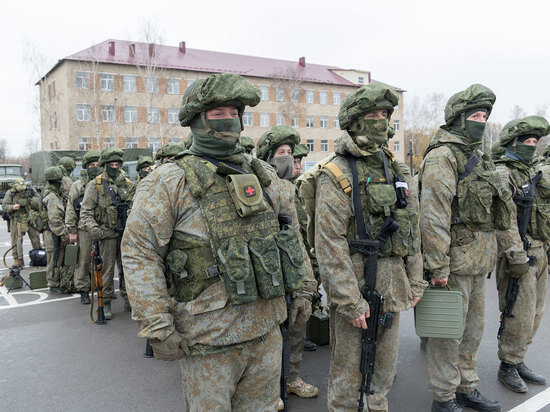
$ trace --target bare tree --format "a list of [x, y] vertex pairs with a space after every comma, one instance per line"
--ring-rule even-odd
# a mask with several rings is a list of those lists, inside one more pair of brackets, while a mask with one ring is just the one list
[[486, 126], [484, 135], [483, 140], [483, 151], [490, 155], [492, 146], [500, 139], [500, 132], [502, 129], [502, 124], [495, 122], [488, 122]]
[[547, 111], [550, 106], [550, 104], [546, 103], [542, 104], [538, 105], [537, 104], [536, 113], [537, 116], [546, 117], [546, 113]]
[[518, 119], [522, 118], [526, 116], [526, 112], [518, 105], [515, 105], [512, 109], [510, 113], [510, 120]]
[[29, 155], [40, 150], [40, 142], [39, 138], [35, 135], [31, 135], [30, 137], [26, 139], [25, 144], [25, 154], [31, 156]]
[[282, 70], [276, 72], [271, 75], [275, 80], [276, 93], [280, 92], [284, 93], [284, 98], [279, 107], [280, 112], [290, 121], [293, 126], [294, 118], [298, 119], [305, 113], [301, 102], [305, 99], [303, 86], [303, 72], [302, 67], [298, 64], [293, 67], [288, 67]]
[[7, 140], [4, 138], [0, 138], [0, 162], [2, 163], [6, 163], [7, 155]]

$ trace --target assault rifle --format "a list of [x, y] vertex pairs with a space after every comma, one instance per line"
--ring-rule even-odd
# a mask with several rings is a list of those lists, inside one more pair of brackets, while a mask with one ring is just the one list
[[[522, 185], [523, 196], [514, 196], [514, 201], [518, 207], [517, 220], [518, 231], [523, 244], [523, 248], [527, 253], [531, 246], [531, 242], [527, 238], [527, 234], [534, 198], [535, 188], [543, 176], [540, 170], [531, 181], [532, 182]], [[506, 318], [515, 317], [512, 313], [518, 295], [519, 289], [518, 278], [510, 276], [505, 296], [505, 307], [501, 316], [499, 328], [497, 334], [497, 339], [501, 339], [505, 326], [505, 322]], [[530, 265], [531, 267], [536, 265], [536, 256], [528, 256]]]
[[[92, 259], [93, 261], [93, 275], [91, 279], [91, 300], [92, 302], [90, 310], [90, 316], [91, 320], [97, 324], [102, 325], [106, 323], [104, 312], [103, 296], [102, 265], [102, 260], [100, 253], [99, 241], [93, 241]], [[98, 303], [97, 314], [97, 318], [95, 321], [93, 315], [93, 311], [94, 291], [97, 290], [97, 299]]]
[[[292, 301], [290, 293], [285, 293], [285, 300], [287, 311], [287, 316], [284, 322], [280, 326], [283, 344], [282, 351], [282, 362], [280, 384], [281, 399], [283, 400], [284, 406], [284, 412], [288, 411], [288, 398], [287, 381], [290, 374], [290, 333], [289, 314]], [[278, 219], [281, 230], [285, 230], [285, 228], [291, 225], [292, 221], [290, 216], [286, 215], [278, 215]]]
[[115, 227], [111, 228], [118, 233], [123, 233], [125, 229], [127, 219], [128, 211], [130, 207], [130, 202], [121, 200], [119, 194], [114, 192], [114, 191], [105, 178], [103, 181], [112, 203], [116, 208], [118, 220], [120, 221], [121, 225], [120, 227]]

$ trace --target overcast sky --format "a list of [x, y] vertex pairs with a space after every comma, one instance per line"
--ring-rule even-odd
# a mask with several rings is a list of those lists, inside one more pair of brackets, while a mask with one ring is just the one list
[[51, 63], [109, 38], [140, 41], [140, 29], [148, 19], [154, 20], [164, 37], [164, 44], [176, 46], [182, 40], [191, 48], [292, 60], [305, 56], [307, 62], [371, 71], [373, 78], [407, 90], [405, 103], [416, 95], [422, 97], [433, 92], [442, 93], [447, 97], [473, 83], [481, 83], [493, 89], [497, 98], [491, 121], [508, 122], [512, 107], [517, 104], [529, 114], [534, 114], [539, 106], [550, 104], [550, 37], [548, 33], [550, 2], [524, 0], [520, 2], [489, 0], [482, 1], [408, 0], [379, 1], [363, 0], [260, 0], [152, 1], [98, 0], [83, 2], [50, 0], [46, 1], [3, 1], [0, 22], [2, 63], [0, 67], [1, 90], [0, 105], [0, 138], [7, 138], [9, 154], [22, 154], [25, 140], [32, 134], [33, 113], [30, 107], [36, 93], [35, 80], [23, 62], [25, 43], [31, 42]]

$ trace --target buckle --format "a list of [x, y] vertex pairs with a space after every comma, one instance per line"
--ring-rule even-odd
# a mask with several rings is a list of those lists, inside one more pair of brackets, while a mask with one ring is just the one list
[[221, 272], [218, 265], [214, 265], [207, 268], [206, 273], [206, 277], [208, 278], [212, 278], [221, 275]]

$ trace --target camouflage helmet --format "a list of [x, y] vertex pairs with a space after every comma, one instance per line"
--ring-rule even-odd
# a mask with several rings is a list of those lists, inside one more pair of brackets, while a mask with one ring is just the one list
[[386, 109], [389, 119], [399, 101], [398, 95], [393, 88], [377, 81], [363, 86], [346, 96], [343, 101], [338, 115], [341, 129], [348, 130], [352, 122], [360, 118], [367, 113], [377, 109]]
[[295, 146], [292, 154], [294, 158], [301, 158], [305, 157], [309, 154], [309, 150], [308, 146], [302, 143], [300, 143]]
[[500, 141], [496, 141], [492, 146], [491, 151], [491, 158], [494, 160], [498, 160], [501, 156], [505, 154], [506, 150], [506, 148], [502, 146]]
[[12, 184], [13, 189], [14, 189], [20, 192], [26, 190], [27, 187], [25, 181], [21, 176], [20, 178], [16, 178], [14, 182]]
[[62, 179], [64, 174], [62, 168], [59, 166], [50, 166], [52, 167], [48, 167], [45, 171], [45, 180], [49, 182], [60, 182]]
[[447, 126], [451, 126], [457, 117], [466, 112], [478, 108], [487, 110], [487, 115], [489, 116], [496, 99], [496, 97], [492, 90], [480, 84], [473, 84], [463, 91], [457, 93], [450, 97], [445, 108], [445, 121]]
[[284, 144], [288, 144], [293, 151], [296, 145], [300, 143], [300, 135], [293, 127], [286, 125], [281, 125], [273, 127], [262, 135], [258, 141], [256, 148], [256, 157], [265, 161], [269, 161], [278, 147]]
[[137, 170], [138, 171], [142, 169], [144, 167], [150, 166], [154, 164], [154, 161], [152, 157], [150, 156], [140, 156], [137, 162], [136, 168]]
[[75, 160], [70, 157], [66, 156], [59, 158], [57, 166], [58, 165], [63, 166], [66, 171], [70, 174], [75, 168], [76, 164]]
[[164, 158], [174, 158], [177, 154], [183, 150], [184, 150], [180, 144], [175, 142], [168, 142], [159, 148], [155, 154], [155, 160], [160, 160]]
[[182, 126], [190, 126], [192, 120], [196, 115], [219, 106], [234, 106], [238, 108], [241, 119], [245, 106], [256, 106], [260, 101], [261, 95], [260, 90], [256, 88], [249, 82], [240, 75], [227, 73], [222, 74], [215, 74], [203, 79], [195, 81], [186, 91], [183, 97], [179, 113], [179, 119]]
[[87, 152], [86, 153], [82, 159], [82, 165], [83, 169], [86, 169], [90, 163], [97, 162], [98, 162], [101, 155], [101, 152], [97, 150], [91, 150]]
[[99, 161], [100, 165], [103, 166], [107, 163], [112, 162], [118, 162], [123, 163], [123, 151], [120, 149], [114, 147], [110, 147], [105, 149], [101, 152], [101, 155]]
[[537, 138], [537, 140], [544, 136], [548, 135], [550, 132], [550, 126], [548, 122], [544, 117], [538, 116], [528, 116], [522, 119], [516, 119], [505, 124], [500, 134], [500, 143], [504, 148], [521, 136], [533, 136]]
[[243, 147], [248, 154], [249, 154], [254, 150], [255, 146], [253, 139], [247, 136], [245, 136], [241, 135], [239, 139], [239, 145]]

